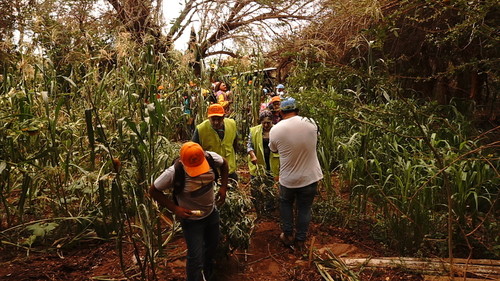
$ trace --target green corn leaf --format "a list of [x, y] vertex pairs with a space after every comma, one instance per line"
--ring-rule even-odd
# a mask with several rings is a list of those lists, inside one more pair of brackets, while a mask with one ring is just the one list
[[0, 174], [4, 171], [7, 166], [7, 163], [5, 161], [1, 161], [3, 162], [0, 162]]

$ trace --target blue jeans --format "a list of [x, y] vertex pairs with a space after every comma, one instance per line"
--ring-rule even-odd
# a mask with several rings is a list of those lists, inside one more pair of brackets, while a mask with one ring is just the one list
[[288, 236], [292, 236], [294, 228], [294, 203], [296, 202], [297, 206], [296, 231], [295, 239], [298, 241], [305, 241], [307, 236], [308, 227], [311, 220], [311, 209], [314, 198], [317, 192], [318, 181], [309, 185], [299, 188], [288, 188], [280, 184], [280, 211], [282, 231]]
[[200, 220], [193, 220], [185, 219], [181, 220], [181, 224], [187, 246], [187, 261], [186, 265], [187, 279], [189, 281], [202, 281], [202, 271], [206, 279], [210, 278], [213, 273], [214, 259], [220, 236], [219, 221], [220, 220], [218, 211], [216, 209], [207, 217]]

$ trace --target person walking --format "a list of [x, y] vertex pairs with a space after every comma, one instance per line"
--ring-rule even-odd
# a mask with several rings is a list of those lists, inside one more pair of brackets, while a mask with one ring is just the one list
[[[307, 235], [308, 229], [311, 218], [311, 209], [314, 198], [317, 193], [317, 186], [323, 175], [317, 155], [317, 147], [318, 127], [312, 119], [299, 116], [299, 111], [294, 98], [287, 98], [281, 102], [280, 109], [282, 113], [283, 120], [271, 128], [269, 136], [269, 147], [272, 152], [279, 153], [280, 157], [279, 186], [280, 192], [280, 209], [281, 227], [282, 231], [280, 238], [286, 246], [291, 246], [295, 245], [299, 251], [303, 251]], [[297, 210], [297, 215], [295, 227], [294, 226], [294, 204], [296, 204]]]
[[229, 116], [231, 112], [231, 108], [230, 107], [233, 101], [232, 100], [231, 93], [226, 83], [222, 82], [218, 82], [215, 86], [215, 96], [217, 100], [218, 105], [219, 104], [224, 108], [225, 112], [225, 117]]
[[197, 105], [198, 96], [197, 93], [199, 90], [194, 82], [190, 81], [188, 85], [187, 83], [188, 88], [187, 92], [183, 94], [183, 97], [181, 107], [183, 111], [185, 118], [185, 126], [182, 126], [182, 124], [177, 124], [185, 128], [181, 128], [180, 139], [190, 139], [195, 128], [195, 123], [194, 123], [196, 111], [195, 109]]
[[277, 200], [275, 183], [279, 175], [279, 154], [270, 152], [269, 145], [269, 132], [273, 125], [272, 120], [272, 113], [268, 110], [264, 110], [259, 113], [260, 124], [250, 128], [247, 144], [247, 159], [249, 170], [251, 177], [251, 198], [258, 216], [262, 217], [271, 216], [277, 205]]
[[280, 108], [281, 99], [280, 96], [274, 96], [269, 103], [268, 108], [272, 113], [272, 123], [275, 124], [276, 124], [283, 119], [282, 118]]
[[250, 128], [247, 143], [247, 152], [248, 156], [247, 159], [250, 175], [253, 177], [260, 175], [268, 175], [277, 178], [279, 174], [279, 155], [276, 153], [272, 153], [269, 148], [269, 132], [273, 126], [272, 117], [272, 112], [268, 110], [264, 110], [259, 113], [259, 118], [260, 124]]
[[224, 108], [219, 104], [211, 104], [208, 109], [208, 119], [196, 126], [192, 139], [192, 141], [200, 144], [203, 149], [216, 152], [226, 159], [228, 161], [229, 169], [229, 177], [237, 181], [238, 177], [236, 171], [237, 129], [235, 120], [224, 117], [225, 113]]
[[[216, 204], [224, 203], [226, 196], [228, 181], [228, 165], [226, 160], [217, 153], [203, 150], [199, 144], [192, 142], [187, 142], [180, 148], [180, 157], [155, 180], [149, 190], [150, 196], [161, 206], [171, 211], [180, 221], [187, 247], [187, 258], [186, 265], [187, 281], [209, 280], [213, 276], [214, 259], [220, 236], [220, 219]], [[220, 187], [216, 196], [214, 186], [220, 171]], [[172, 188], [173, 201], [163, 192]]]

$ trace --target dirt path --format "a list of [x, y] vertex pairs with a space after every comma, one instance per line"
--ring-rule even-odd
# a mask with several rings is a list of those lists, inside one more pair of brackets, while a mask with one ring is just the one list
[[[12, 281], [39, 280], [124, 280], [114, 242], [103, 242], [105, 243], [81, 244], [73, 249], [57, 252], [44, 253], [32, 252], [27, 257], [25, 252], [14, 252], [0, 251], [0, 280]], [[227, 257], [217, 260], [217, 273], [219, 281], [239, 280], [243, 281], [258, 280], [323, 280], [315, 266], [309, 266], [307, 255], [299, 255], [291, 249], [284, 247], [278, 237], [280, 232], [277, 218], [257, 221], [252, 237], [249, 249], [245, 251], [238, 250]], [[308, 243], [315, 237], [314, 249], [316, 253], [322, 253], [329, 249], [337, 256], [350, 257], [365, 257], [386, 256], [392, 254], [373, 241], [355, 235], [350, 231], [343, 229], [312, 224], [310, 230], [311, 238]], [[185, 244], [180, 234], [168, 246], [166, 250], [167, 256], [157, 259], [157, 275], [160, 280], [184, 280], [185, 268]], [[360, 280], [384, 281], [393, 280], [422, 280], [421, 276], [390, 270], [391, 271], [365, 272], [361, 274]], [[131, 247], [127, 245], [124, 257], [126, 268], [136, 262]], [[130, 280], [140, 280], [140, 276], [136, 276]]]
[[[307, 253], [302, 255], [284, 246], [279, 239], [280, 230], [277, 216], [270, 219], [258, 220], [252, 236], [249, 249], [245, 252], [237, 251], [226, 261], [219, 261], [219, 280], [225, 281], [236, 280], [246, 281], [255, 280], [299, 280], [303, 281], [312, 280], [324, 280], [312, 262], [310, 265]], [[322, 256], [329, 250], [339, 257], [364, 258], [391, 255], [396, 254], [384, 248], [381, 244], [348, 230], [334, 227], [327, 227], [312, 223], [310, 229], [310, 237], [306, 246], [310, 249], [313, 236], [315, 241], [312, 247], [316, 254]], [[396, 270], [382, 270], [378, 271], [365, 271], [360, 274], [359, 280], [379, 281], [402, 280], [423, 280], [419, 274], [411, 274]]]
[[[217, 281], [252, 281], [299, 280], [303, 281], [314, 280], [323, 280], [313, 262], [310, 266], [308, 256], [299, 254], [291, 249], [284, 246], [279, 239], [280, 230], [277, 217], [256, 221], [255, 229], [252, 234], [250, 246], [247, 251], [238, 250], [227, 257], [217, 260]], [[391, 251], [384, 249], [382, 245], [345, 229], [333, 227], [327, 227], [312, 223], [310, 230], [310, 238], [307, 245], [309, 248], [313, 236], [315, 241], [313, 248], [315, 253], [321, 255], [329, 250], [339, 257], [348, 257], [353, 258], [386, 256], [395, 255]], [[379, 271], [365, 271], [360, 274], [360, 281], [423, 280], [419, 274], [411, 274], [396, 270], [381, 270]], [[183, 280], [185, 263], [184, 255], [168, 262], [165, 267], [166, 270], [159, 273], [161, 280]], [[185, 248], [184, 242], [180, 239], [174, 242], [177, 252]]]
[[[236, 272], [237, 280], [295, 280], [297, 274], [314, 278], [310, 280], [319, 280], [320, 276], [313, 267], [308, 267], [308, 258], [307, 253], [302, 255], [284, 246], [279, 239], [280, 230], [276, 221], [267, 220], [258, 222], [254, 231], [249, 249], [245, 252], [236, 252], [230, 259], [233, 268], [238, 268], [238, 272]], [[336, 243], [332, 240], [328, 240], [316, 237], [314, 248], [321, 249], [328, 247], [335, 251], [333, 252], [339, 255], [348, 253], [352, 256], [361, 257], [366, 257], [370, 256], [353, 245], [342, 243]], [[229, 274], [223, 274], [221, 280], [234, 280], [234, 271]], [[307, 280], [309, 279], [300, 278], [296, 280]], [[324, 244], [326, 242], [332, 242], [328, 245]]]
[[[22, 251], [12, 251], [10, 247], [0, 244], [0, 281], [49, 280], [61, 281], [100, 280], [125, 280], [115, 242], [93, 242], [81, 242], [72, 248], [59, 251], [41, 252], [31, 251], [29, 255]], [[308, 255], [301, 255], [284, 246], [279, 239], [280, 230], [278, 214], [276, 210], [269, 218], [257, 220], [251, 238], [250, 246], [247, 251], [237, 250], [226, 258], [220, 258], [217, 262], [217, 281], [284, 280], [323, 280], [314, 263], [310, 264]], [[359, 231], [355, 233], [350, 230], [311, 223], [308, 242], [306, 245], [309, 249], [314, 236], [314, 252], [320, 256], [329, 250], [339, 257], [371, 257], [394, 256], [395, 254], [369, 238], [366, 232]], [[185, 263], [186, 247], [182, 236], [178, 235], [168, 244], [164, 256], [156, 258], [156, 275], [159, 280], [185, 280]], [[415, 280], [423, 280], [419, 274], [414, 275], [395, 270], [382, 270], [378, 271], [363, 271], [360, 275], [360, 280], [365, 281]], [[123, 263], [125, 268], [136, 267], [137, 263], [131, 243], [124, 243]], [[141, 280], [141, 276], [136, 272], [127, 272], [128, 280]], [[248, 177], [246, 172], [243, 177]]]

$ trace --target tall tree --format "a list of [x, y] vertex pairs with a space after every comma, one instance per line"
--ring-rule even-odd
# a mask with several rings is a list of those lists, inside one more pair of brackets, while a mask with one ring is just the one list
[[165, 44], [163, 50], [170, 48], [173, 42], [180, 38], [183, 33], [194, 25], [198, 31], [196, 35], [191, 35], [189, 46], [195, 60], [192, 65], [199, 65], [201, 60], [207, 57], [218, 54], [224, 54], [232, 56], [237, 56], [235, 44], [225, 44], [225, 42], [233, 41], [255, 40], [256, 31], [262, 34], [274, 34], [286, 28], [293, 28], [298, 20], [310, 20], [317, 14], [320, 0], [292, 0], [288, 1], [278, 0], [187, 0], [179, 14], [171, 23], [165, 34], [161, 32], [162, 24], [159, 19], [161, 1], [115, 0], [108, 0], [114, 9], [117, 17], [124, 25], [126, 29], [134, 35], [137, 40], [143, 40], [144, 36], [149, 34], [156, 40]]
[[[14, 28], [20, 30], [27, 24], [31, 30], [36, 25], [50, 27], [59, 24], [66, 30], [71, 30], [67, 35], [76, 37], [67, 40], [73, 43], [89, 36], [88, 30], [93, 23], [101, 27], [111, 19], [115, 19], [115, 25], [110, 29], [104, 29], [99, 31], [116, 37], [119, 31], [127, 31], [135, 42], [142, 44], [154, 44], [156, 52], [167, 53], [172, 47], [174, 42], [187, 32], [192, 31], [191, 41], [188, 46], [193, 55], [193, 61], [191, 65], [195, 68], [200, 68], [202, 59], [219, 54], [226, 54], [234, 57], [238, 56], [238, 47], [242, 44], [250, 42], [254, 45], [286, 30], [292, 30], [298, 26], [297, 21], [310, 21], [317, 15], [322, 6], [317, 4], [325, 0], [202, 0], [185, 0], [179, 14], [167, 24], [163, 18], [162, 10], [164, 5], [162, 0], [106, 0], [107, 5], [103, 5], [97, 0], [74, 1], [70, 0], [47, 0], [43, 1], [29, 0], [15, 0], [16, 6], [0, 5], [0, 10], [5, 10], [8, 15], [29, 7], [33, 3], [41, 13], [31, 13], [37, 15], [31, 23], [24, 21], [18, 26], [13, 25], [2, 31], [4, 35]], [[47, 30], [39, 29], [37, 33], [45, 33], [48, 37], [52, 36]], [[46, 48], [50, 47], [51, 41], [46, 39], [44, 43]], [[47, 26], [49, 19], [54, 21]], [[8, 23], [13, 21], [9, 18]]]
[[[16, 42], [18, 46], [24, 41], [25, 27], [32, 18], [32, 7], [34, 0], [11, 0], [13, 1], [0, 0], [0, 24], [0, 67], [4, 67], [10, 63], [17, 52], [15, 52]], [[17, 30], [16, 37], [14, 35]]]
[[[346, 66], [360, 75], [373, 75], [375, 62], [383, 63], [384, 67], [379, 67], [380, 75], [389, 75], [403, 87], [410, 88], [421, 95], [445, 104], [455, 97], [474, 99], [478, 104], [488, 101], [494, 102], [496, 98], [488, 86], [488, 78], [492, 82], [498, 81], [498, 57], [499, 53], [498, 26], [499, 4], [496, 0], [473, 1], [461, 0], [453, 1], [369, 0], [330, 0], [325, 3], [325, 8], [330, 11], [311, 24], [306, 26], [297, 33], [276, 44], [273, 56], [283, 67], [293, 62], [298, 54], [302, 61], [305, 57], [310, 62], [319, 62], [324, 64]], [[286, 57], [280, 54], [287, 51]]]
[[200, 27], [199, 36], [199, 51], [202, 58], [221, 53], [236, 56], [234, 49], [230, 44], [223, 44], [224, 42], [231, 41], [255, 40], [256, 33], [260, 37], [264, 36], [277, 35], [282, 32], [287, 28], [292, 29], [297, 26], [297, 21], [308, 21], [313, 19], [314, 15], [318, 14], [319, 1], [309, 0], [271, 1], [273, 0], [264, 1], [234, 0], [232, 1], [205, 1], [199, 8]]
[[134, 36], [134, 39], [142, 44], [147, 37], [151, 35], [159, 52], [166, 52], [172, 44], [172, 40], [165, 40], [165, 36], [162, 34], [161, 29], [162, 22], [161, 15], [162, 0], [107, 0], [114, 10], [117, 18], [127, 31]]

